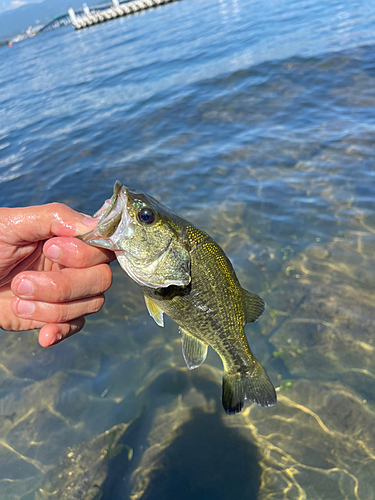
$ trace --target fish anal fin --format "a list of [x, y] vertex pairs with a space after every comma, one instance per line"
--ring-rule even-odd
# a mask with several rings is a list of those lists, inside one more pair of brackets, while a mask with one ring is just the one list
[[227, 414], [235, 414], [241, 411], [245, 399], [254, 402], [263, 407], [270, 407], [277, 403], [277, 398], [275, 390], [264, 369], [258, 361], [254, 359], [254, 368], [248, 371], [232, 373], [226, 372], [223, 378], [222, 399], [223, 407]]
[[164, 327], [164, 325], [163, 312], [155, 302], [151, 299], [145, 295], [144, 295], [146, 306], [148, 310], [150, 315], [155, 321], [159, 326]]
[[181, 338], [182, 344], [182, 353], [188, 368], [191, 370], [200, 366], [205, 360], [207, 355], [208, 345], [204, 343], [194, 336], [189, 334], [189, 333], [180, 327]]
[[245, 315], [245, 324], [256, 321], [260, 317], [264, 310], [265, 305], [263, 300], [258, 296], [242, 288], [243, 294], [243, 303]]

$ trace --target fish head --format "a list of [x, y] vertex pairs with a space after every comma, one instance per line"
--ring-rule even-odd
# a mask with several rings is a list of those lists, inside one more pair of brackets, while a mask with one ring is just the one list
[[98, 219], [98, 223], [94, 230], [78, 237], [87, 244], [115, 251], [118, 260], [121, 266], [134, 281], [140, 285], [155, 288], [164, 288], [171, 285], [186, 286], [191, 282], [190, 269], [190, 255], [187, 240], [184, 235], [184, 221], [152, 197], [142, 192], [125, 187], [120, 181], [116, 181], [112, 198], [106, 201], [99, 211], [95, 215]]

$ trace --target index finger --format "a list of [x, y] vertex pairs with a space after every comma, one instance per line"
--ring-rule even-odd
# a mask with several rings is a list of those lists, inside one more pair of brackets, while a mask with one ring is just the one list
[[87, 268], [99, 264], [112, 262], [116, 257], [114, 253], [108, 250], [93, 247], [86, 244], [82, 241], [75, 238], [63, 237], [56, 237], [48, 240], [43, 247], [43, 252], [46, 257], [53, 262], [63, 265], [64, 267], [77, 268]]
[[74, 236], [87, 232], [88, 228], [94, 226], [98, 222], [92, 218], [78, 212], [63, 204], [57, 203], [53, 203], [45, 205], [35, 206], [20, 208], [0, 208], [0, 236], [6, 237], [6, 243], [13, 245], [21, 245], [27, 243], [46, 240], [51, 237], [58, 236]]

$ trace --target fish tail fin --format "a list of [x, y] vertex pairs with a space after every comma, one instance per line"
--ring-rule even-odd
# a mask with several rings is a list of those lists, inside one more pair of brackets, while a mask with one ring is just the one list
[[254, 359], [253, 367], [250, 370], [231, 373], [226, 371], [223, 378], [222, 399], [223, 407], [227, 414], [235, 414], [241, 411], [243, 407], [245, 398], [252, 402], [256, 402], [259, 406], [268, 407], [272, 406], [276, 403], [277, 399], [275, 390], [264, 369], [258, 361]]

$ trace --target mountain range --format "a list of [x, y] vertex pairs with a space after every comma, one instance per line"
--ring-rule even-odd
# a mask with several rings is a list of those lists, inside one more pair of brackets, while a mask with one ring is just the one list
[[[24, 0], [3, 0], [0, 4], [0, 40], [5, 39], [10, 36], [24, 32], [30, 26], [34, 26], [40, 24], [44, 24], [56, 17], [67, 12], [69, 5], [75, 8], [81, 7], [84, 0], [45, 0], [39, 3], [28, 3]], [[90, 6], [98, 2], [95, 0], [91, 2], [87, 2]], [[11, 8], [12, 6], [22, 4], [17, 8]]]

